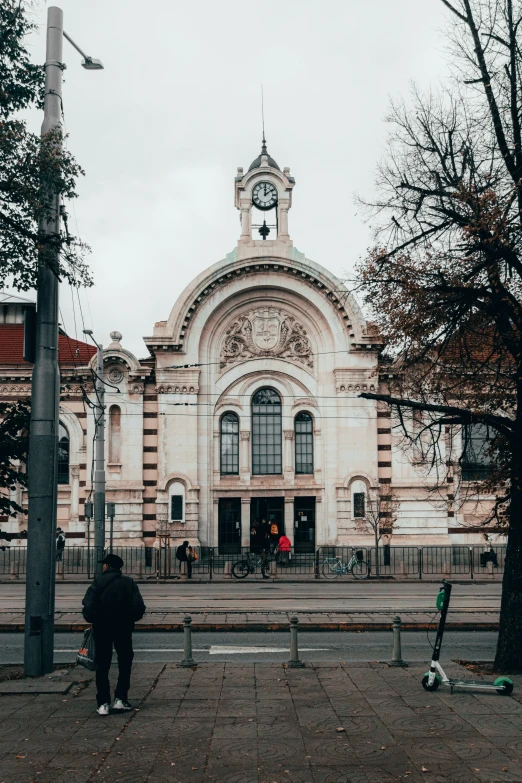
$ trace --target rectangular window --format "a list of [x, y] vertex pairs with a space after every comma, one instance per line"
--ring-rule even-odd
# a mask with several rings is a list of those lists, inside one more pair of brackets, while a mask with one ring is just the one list
[[171, 521], [183, 521], [183, 495], [171, 495]]
[[221, 474], [239, 474], [239, 421], [237, 416], [232, 413], [226, 413], [221, 420], [221, 455], [220, 470]]
[[354, 518], [361, 518], [365, 517], [365, 493], [359, 492], [353, 493], [353, 514]]
[[280, 474], [282, 470], [282, 435], [281, 406], [279, 398], [272, 392], [276, 399], [267, 404], [263, 401], [259, 404], [254, 401], [252, 408], [252, 471], [254, 475], [267, 475]]
[[465, 481], [480, 481], [486, 479], [492, 471], [494, 463], [494, 457], [490, 452], [490, 445], [493, 435], [488, 426], [483, 424], [473, 424], [463, 428], [463, 436], [464, 446], [462, 458], [462, 479]]
[[314, 472], [313, 461], [313, 421], [311, 416], [306, 413], [299, 413], [295, 420], [295, 470], [296, 474], [311, 474]]

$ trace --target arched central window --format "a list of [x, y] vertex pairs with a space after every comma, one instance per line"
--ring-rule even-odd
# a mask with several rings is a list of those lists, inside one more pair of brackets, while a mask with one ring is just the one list
[[296, 474], [311, 474], [314, 472], [313, 461], [313, 421], [311, 415], [305, 412], [300, 412], [295, 418], [295, 470]]
[[252, 401], [252, 471], [253, 475], [270, 474], [282, 474], [282, 442], [281, 400], [277, 392], [271, 389], [261, 389], [254, 394]]
[[109, 422], [110, 426], [109, 437], [109, 462], [117, 464], [121, 462], [121, 409], [116, 405], [112, 405], [109, 412]]
[[69, 484], [69, 455], [70, 451], [69, 436], [67, 430], [61, 422], [59, 426], [58, 462], [58, 484]]
[[236, 414], [230, 412], [223, 415], [221, 422], [221, 468], [220, 470], [221, 474], [239, 474], [239, 422]]

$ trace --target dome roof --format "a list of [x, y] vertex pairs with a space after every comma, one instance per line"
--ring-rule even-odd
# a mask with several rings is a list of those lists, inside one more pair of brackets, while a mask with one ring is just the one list
[[276, 161], [269, 155], [267, 151], [266, 141], [263, 135], [261, 154], [253, 161], [249, 167], [248, 171], [251, 171], [255, 169], [260, 168], [263, 154], [267, 156], [267, 161], [269, 166], [273, 168], [280, 169]]

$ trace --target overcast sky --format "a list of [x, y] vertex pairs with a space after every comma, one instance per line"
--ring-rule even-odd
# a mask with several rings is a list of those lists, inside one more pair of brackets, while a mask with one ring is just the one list
[[[170, 0], [142, 3], [131, 0], [62, 0], [65, 30], [90, 55], [102, 60], [106, 70], [92, 73], [81, 68], [78, 54], [64, 41], [65, 80], [63, 96], [68, 145], [86, 171], [70, 220], [91, 247], [95, 287], [79, 293], [87, 327], [92, 327], [98, 340], [108, 345], [110, 330], [122, 331], [124, 346], [139, 356], [148, 355], [141, 338], [152, 333], [154, 322], [167, 319], [179, 293], [192, 278], [232, 250], [240, 233], [233, 188], [237, 166], [247, 167], [261, 150], [260, 84], [264, 84], [267, 148], [281, 168], [288, 165], [296, 180], [289, 220], [290, 234], [297, 249], [339, 275], [350, 270], [371, 243], [371, 234], [354, 204], [353, 194], [372, 192], [376, 163], [383, 154], [387, 130], [385, 119], [389, 98], [407, 94], [412, 79], [426, 87], [444, 80], [447, 67], [443, 31], [447, 18], [441, 0], [264, 0], [258, 4], [241, 0], [174, 2]], [[41, 33], [30, 38], [34, 61], [44, 61], [46, 7], [43, 3], [34, 11]], [[75, 332], [70, 288], [61, 286], [62, 324], [73, 337]], [[81, 319], [76, 305], [77, 333], [81, 336]], [[42, 118], [33, 113], [35, 130]]]

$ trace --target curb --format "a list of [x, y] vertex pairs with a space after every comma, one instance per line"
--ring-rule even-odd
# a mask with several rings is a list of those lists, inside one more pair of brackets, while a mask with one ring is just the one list
[[[288, 632], [290, 624], [276, 623], [215, 623], [209, 624], [192, 622], [192, 631], [205, 632]], [[299, 631], [334, 631], [357, 632], [388, 631], [392, 630], [392, 621], [388, 622], [364, 623], [304, 623], [299, 625]], [[499, 631], [499, 622], [469, 623], [458, 623], [446, 622], [446, 630], [475, 631]], [[135, 627], [135, 632], [183, 632], [183, 623], [170, 623], [168, 624], [140, 624]], [[54, 629], [56, 633], [71, 632], [82, 632], [91, 626], [87, 623], [64, 623], [55, 625]], [[426, 631], [438, 629], [438, 623], [414, 623], [402, 622], [402, 631]], [[24, 633], [24, 624], [11, 624], [5, 623], [0, 625], [0, 632]]]
[[[394, 577], [373, 578], [368, 580], [359, 580], [347, 579], [331, 580], [311, 578], [307, 579], [286, 579], [270, 578], [271, 584], [349, 584], [353, 583], [366, 584], [389, 584], [390, 582], [404, 584], [439, 584], [445, 577], [417, 579], [413, 577], [402, 579]], [[175, 586], [184, 584], [203, 585], [239, 584], [238, 580], [231, 578], [220, 578], [212, 580], [194, 578], [190, 580], [158, 579], [153, 577], [145, 579], [136, 578], [131, 574], [126, 574], [132, 577], [138, 585], [171, 585]], [[502, 584], [502, 579], [454, 579], [450, 578], [452, 584], [461, 585], [481, 585]], [[85, 578], [81, 579], [72, 579], [56, 580], [56, 585], [92, 584], [92, 579]], [[26, 584], [26, 578], [10, 579], [0, 578], [0, 585]], [[252, 581], [245, 581], [241, 584], [252, 584]], [[262, 582], [257, 578], [253, 583]]]

